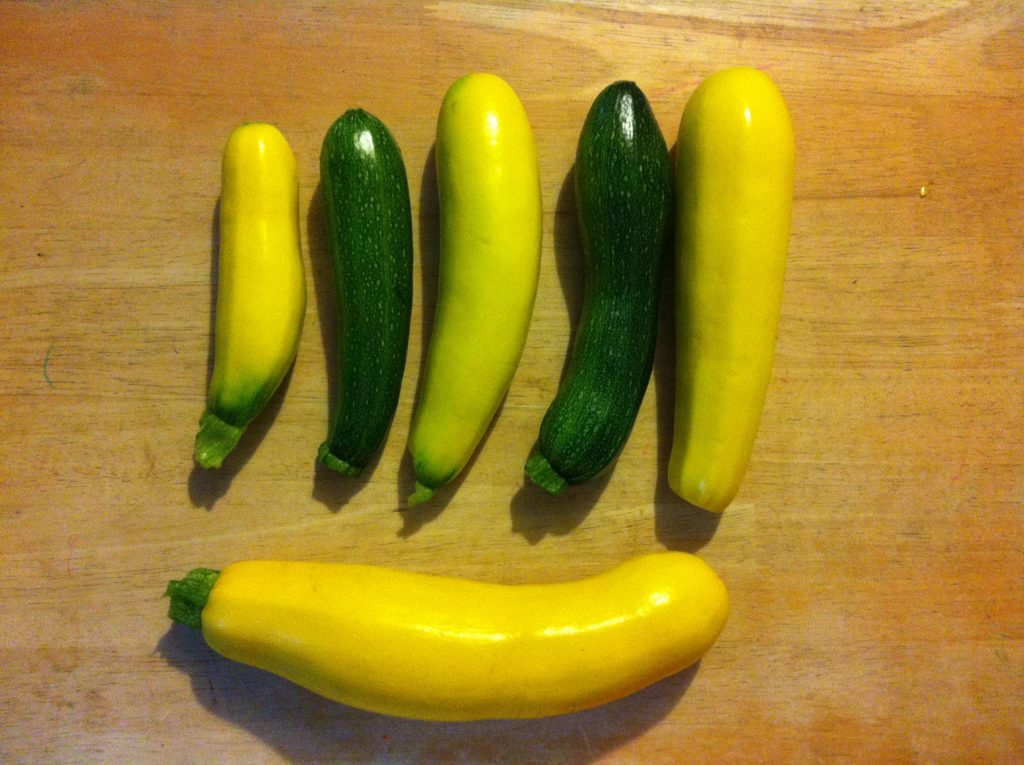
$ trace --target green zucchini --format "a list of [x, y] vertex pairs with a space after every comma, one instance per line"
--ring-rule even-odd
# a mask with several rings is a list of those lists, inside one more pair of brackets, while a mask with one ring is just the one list
[[321, 148], [321, 189], [337, 302], [338, 338], [338, 365], [335, 404], [328, 440], [319, 447], [320, 462], [344, 475], [358, 475], [379, 451], [386, 437], [396, 411], [407, 354], [412, 298], [412, 223], [407, 177], [400, 149], [384, 123], [360, 108], [347, 111], [328, 129]]
[[575, 188], [586, 276], [584, 302], [567, 374], [543, 420], [536, 452], [527, 460], [526, 471], [532, 480], [553, 495], [599, 475], [611, 465], [630, 434], [651, 375], [657, 330], [659, 286], [663, 260], [671, 241], [672, 201], [671, 165], [665, 141], [644, 93], [633, 82], [616, 82], [602, 91], [592, 105], [580, 135], [575, 165]]

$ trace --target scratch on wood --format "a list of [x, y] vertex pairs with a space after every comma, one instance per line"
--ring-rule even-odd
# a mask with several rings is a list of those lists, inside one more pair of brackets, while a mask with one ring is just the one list
[[68, 542], [68, 549], [65, 569], [68, 576], [73, 575], [73, 560], [75, 552], [75, 548], [79, 540], [78, 536], [72, 536]]
[[54, 388], [53, 383], [49, 375], [49, 365], [52, 351], [54, 346], [52, 341], [46, 350], [43, 362], [43, 375], [46, 382], [50, 388]]
[[594, 751], [592, 746], [584, 723], [577, 718], [577, 727], [582, 739], [587, 758], [589, 759], [593, 757]]

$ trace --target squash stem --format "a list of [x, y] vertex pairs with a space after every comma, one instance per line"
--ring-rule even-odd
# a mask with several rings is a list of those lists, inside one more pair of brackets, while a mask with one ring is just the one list
[[567, 481], [560, 475], [554, 469], [543, 455], [535, 452], [527, 461], [525, 469], [531, 480], [550, 494], [557, 497], [568, 485]]
[[408, 497], [408, 507], [413, 508], [431, 499], [436, 490], [416, 480], [414, 493]]
[[362, 468], [354, 465], [338, 457], [331, 452], [329, 442], [325, 442], [319, 447], [318, 456], [321, 463], [334, 471], [347, 476], [357, 476], [362, 472]]
[[211, 411], [207, 410], [200, 419], [200, 429], [195, 438], [194, 458], [199, 465], [205, 468], [219, 468], [223, 460], [236, 446], [244, 429], [225, 422]]
[[201, 613], [207, 602], [210, 593], [219, 575], [219, 571], [203, 568], [192, 569], [182, 580], [170, 580], [164, 595], [171, 598], [168, 615], [173, 621], [197, 629], [201, 629]]

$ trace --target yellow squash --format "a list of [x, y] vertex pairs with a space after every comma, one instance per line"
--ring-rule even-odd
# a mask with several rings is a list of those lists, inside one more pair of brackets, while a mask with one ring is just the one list
[[724, 584], [709, 566], [690, 553], [666, 552], [639, 557], [585, 580], [537, 585], [501, 585], [359, 565], [306, 562], [245, 562], [233, 564], [220, 573], [200, 568], [168, 586], [172, 619], [201, 629], [206, 642], [223, 656], [276, 673], [321, 695], [355, 707], [396, 716], [436, 720], [543, 717], [593, 707], [637, 691], [694, 663], [711, 647], [725, 624], [729, 600]]
[[790, 116], [780, 91], [766, 74], [743, 67], [720, 71], [703, 82], [688, 101], [681, 120], [677, 146], [677, 254], [676, 271], [677, 351], [675, 425], [668, 477], [672, 490], [690, 503], [714, 512], [722, 512], [736, 495], [751, 454], [769, 383], [777, 331], [789, 237], [793, 191], [795, 146]]
[[509, 386], [524, 347], [536, 294], [541, 248], [542, 212], [537, 154], [527, 115], [515, 93], [501, 78], [487, 74], [469, 74], [452, 84], [443, 102], [437, 124], [436, 157], [440, 210], [440, 245], [438, 299], [435, 322], [409, 442], [418, 484], [409, 504], [427, 501], [436, 489], [453, 479], [465, 466], [493, 418]]
[[274, 126], [250, 122], [237, 128], [229, 138], [222, 159], [222, 189], [219, 212], [220, 232], [215, 328], [215, 359], [205, 410], [195, 442], [195, 459], [202, 467], [219, 467], [227, 454], [234, 448], [247, 424], [264, 408], [295, 359], [305, 310], [306, 293], [299, 235], [298, 188], [295, 159], [286, 140]]

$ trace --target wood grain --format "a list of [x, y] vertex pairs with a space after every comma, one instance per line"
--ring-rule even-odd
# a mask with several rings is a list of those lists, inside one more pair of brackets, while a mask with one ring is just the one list
[[[0, 3], [0, 742], [3, 762], [680, 763], [1015, 763], [1024, 760], [1024, 17], [1016, 2], [827, 3], [732, 2], [128, 3]], [[795, 216], [776, 368], [752, 464], [737, 502], [719, 519], [682, 505], [663, 479], [671, 435], [671, 305], [665, 304], [654, 377], [631, 439], [610, 475], [555, 502], [524, 484], [522, 466], [558, 382], [581, 303], [580, 253], [570, 178], [579, 129], [593, 96], [614, 79], [634, 79], [646, 91], [671, 145], [685, 100], [704, 76], [738, 62], [768, 70], [791, 104], [798, 144]], [[349, 709], [220, 658], [165, 617], [164, 582], [193, 567], [252, 557], [342, 559], [516, 583], [577, 577], [660, 547], [698, 551], [728, 582], [734, 606], [726, 632], [700, 665], [628, 699], [588, 712], [544, 721], [441, 725], [394, 720]], [[425, 509], [397, 511], [413, 480], [404, 443], [435, 300], [437, 205], [431, 150], [437, 109], [449, 82], [472, 69], [499, 73], [519, 92], [533, 123], [542, 165], [545, 235], [540, 292], [524, 358], [498, 418], [464, 477]], [[402, 147], [409, 171], [416, 233], [416, 294], [408, 371], [394, 428], [373, 470], [353, 482], [314, 468], [315, 451], [326, 433], [333, 309], [318, 183], [319, 142], [335, 116], [360, 105], [386, 121]], [[220, 150], [234, 125], [255, 118], [279, 125], [299, 158], [309, 301], [298, 362], [284, 389], [219, 474], [193, 470], [190, 450], [208, 373]]]

